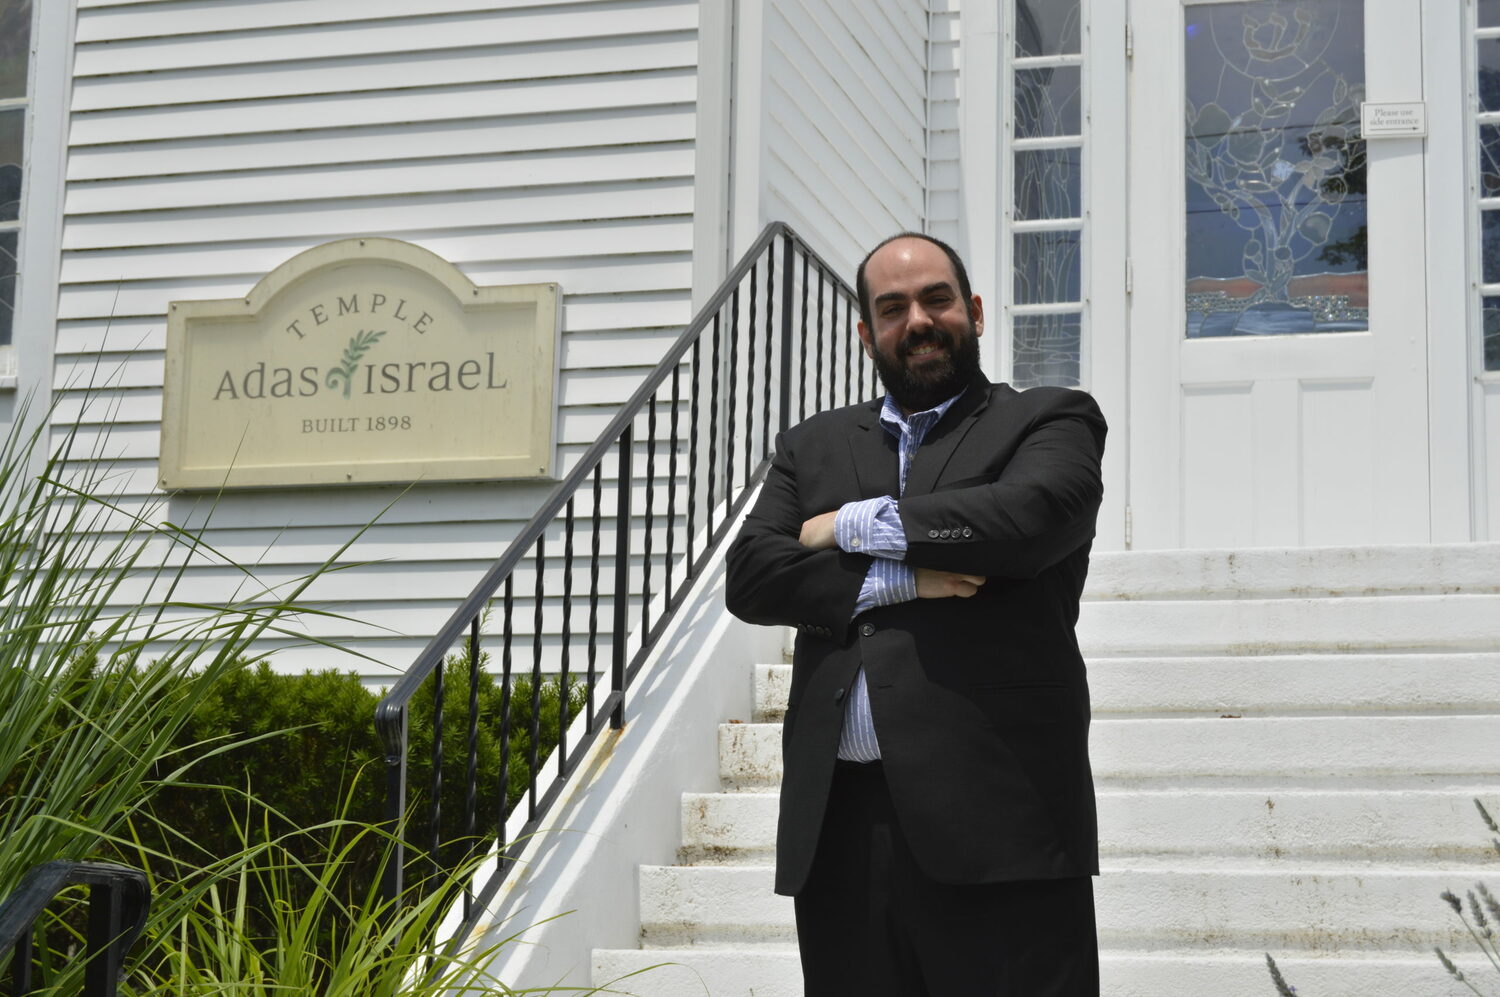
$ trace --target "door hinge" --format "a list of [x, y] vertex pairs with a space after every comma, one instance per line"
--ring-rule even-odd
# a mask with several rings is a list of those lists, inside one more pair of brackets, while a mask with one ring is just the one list
[[1127, 550], [1131, 549], [1133, 540], [1133, 518], [1131, 506], [1126, 505], [1124, 512], [1124, 546]]
[[1124, 277], [1125, 285], [1125, 293], [1128, 295], [1133, 293], [1133, 262], [1131, 257], [1125, 257], [1125, 273]]
[[1128, 20], [1125, 25], [1125, 54], [1127, 59], [1133, 58], [1133, 29]]

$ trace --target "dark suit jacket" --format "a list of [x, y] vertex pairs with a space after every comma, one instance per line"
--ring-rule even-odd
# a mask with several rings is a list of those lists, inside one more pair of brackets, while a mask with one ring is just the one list
[[899, 505], [910, 565], [983, 575], [989, 580], [973, 598], [921, 599], [851, 615], [871, 558], [838, 550], [808, 550], [797, 541], [802, 521], [855, 500], [898, 493], [898, 445], [878, 421], [879, 400], [819, 414], [782, 434], [763, 491], [729, 553], [727, 608], [747, 622], [797, 627], [792, 686], [783, 734], [784, 768], [777, 847], [776, 892], [795, 895], [806, 879], [819, 838], [844, 715], [844, 698], [863, 665], [887, 781], [899, 819], [920, 866], [937, 881], [970, 884], [1097, 874], [1097, 832], [1087, 741], [1090, 712], [1085, 672], [1074, 631], [1102, 489], [1100, 467], [1106, 425], [1092, 397], [1077, 390], [1038, 388], [1023, 392], [979, 378], [932, 429], [915, 455]]

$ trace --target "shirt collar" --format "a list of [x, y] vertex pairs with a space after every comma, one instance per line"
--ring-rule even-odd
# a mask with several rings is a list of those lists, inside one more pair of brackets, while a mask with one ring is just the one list
[[885, 397], [879, 418], [882, 425], [889, 431], [898, 436], [914, 432], [923, 434], [936, 424], [948, 410], [962, 395], [962, 391], [948, 399], [929, 409], [906, 416], [888, 393]]

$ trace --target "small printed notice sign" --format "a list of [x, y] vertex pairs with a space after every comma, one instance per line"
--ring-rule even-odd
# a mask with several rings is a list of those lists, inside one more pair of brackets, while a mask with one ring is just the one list
[[536, 479], [552, 475], [560, 289], [556, 283], [477, 287], [450, 263], [424, 249], [398, 240], [367, 238], [328, 243], [303, 252], [266, 275], [245, 298], [170, 303], [164, 389], [160, 477], [163, 489], [203, 489], [455, 480]]
[[1361, 103], [1361, 125], [1362, 137], [1366, 139], [1405, 137], [1425, 137], [1427, 133], [1426, 104], [1422, 101], [1405, 102]]

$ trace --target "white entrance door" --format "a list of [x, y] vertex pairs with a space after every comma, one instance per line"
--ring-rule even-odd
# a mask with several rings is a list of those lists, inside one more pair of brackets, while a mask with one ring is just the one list
[[1133, 44], [1129, 119], [1130, 373], [1130, 513], [1134, 548], [1333, 545], [1429, 541], [1423, 178], [1422, 139], [1359, 139], [1360, 102], [1421, 100], [1421, 4], [1405, 0], [1134, 0], [1130, 7]]

